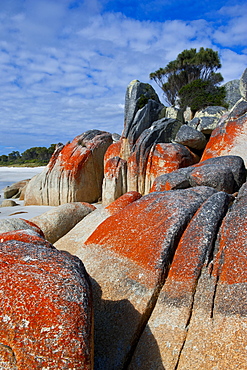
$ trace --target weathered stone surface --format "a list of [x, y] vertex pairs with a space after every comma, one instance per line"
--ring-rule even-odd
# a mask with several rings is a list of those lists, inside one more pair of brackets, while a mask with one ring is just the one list
[[77, 255], [84, 261], [86, 268], [93, 280], [93, 285], [95, 308], [95, 369], [121, 369], [126, 368], [133, 350], [153, 308], [170, 262], [176, 247], [177, 242], [188, 222], [201, 204], [216, 191], [210, 188], [200, 187], [196, 188], [160, 193], [153, 193], [143, 197], [129, 205], [104, 221], [98, 227], [77, 251]]
[[[211, 134], [214, 129], [218, 126], [219, 120], [223, 114], [227, 112], [226, 108], [217, 106], [210, 106], [206, 108], [199, 111], [195, 114], [195, 118], [199, 119], [196, 129], [201, 132], [205, 134]], [[190, 126], [190, 123], [187, 124]], [[192, 128], [194, 125], [193, 123]]]
[[239, 87], [240, 91], [242, 97], [247, 100], [247, 68], [246, 68], [242, 75], [240, 79], [240, 83]]
[[216, 164], [214, 165], [212, 164], [204, 165], [193, 170], [189, 175], [190, 181], [191, 186], [199, 186], [203, 185], [206, 186], [210, 186], [214, 188], [219, 191], [224, 191], [227, 193], [232, 194], [234, 191], [234, 178], [231, 169], [226, 167], [220, 167]]
[[[157, 303], [139, 342], [133, 359], [130, 368], [132, 370], [140, 368], [140, 363], [142, 369], [161, 369], [172, 370], [176, 369], [179, 364], [180, 355], [185, 342], [193, 309], [194, 295], [203, 265], [209, 261], [211, 257], [213, 246], [218, 230], [220, 224], [227, 210], [231, 197], [222, 192], [218, 192], [203, 203], [191, 220], [178, 244], [167, 278], [159, 296]], [[197, 368], [195, 364], [190, 366], [185, 363], [184, 369], [192, 369]], [[158, 357], [157, 352], [153, 346], [156, 341], [160, 352]], [[206, 363], [200, 368], [204, 369], [208, 368]], [[149, 334], [151, 332], [154, 338]]]
[[15, 183], [11, 185], [4, 188], [3, 190], [4, 194], [4, 198], [8, 199], [20, 194], [23, 188], [27, 185], [30, 180], [31, 179], [27, 179]]
[[178, 143], [189, 147], [190, 148], [200, 150], [204, 149], [206, 145], [207, 141], [205, 135], [201, 132], [187, 125], [182, 125], [179, 130], [174, 140], [174, 141]]
[[24, 230], [15, 230], [3, 233], [0, 234], [0, 243], [3, 243], [9, 241], [18, 241], [26, 243], [29, 243], [33, 245], [39, 245], [41, 244], [49, 248], [53, 248], [54, 250], [54, 246], [51, 243], [44, 239], [44, 237], [39, 233], [38, 232], [31, 229], [26, 229]]
[[77, 136], [72, 142], [57, 148], [52, 157], [49, 163], [42, 173], [32, 178], [27, 187], [25, 198], [25, 205], [50, 205], [57, 206], [65, 203], [76, 202], [95, 202], [101, 197], [103, 177], [103, 163], [104, 155], [107, 149], [112, 142], [111, 134], [106, 132], [95, 130], [90, 130], [81, 135]]
[[[137, 140], [144, 130], [150, 127], [152, 123], [158, 120], [159, 118], [160, 113], [163, 107], [163, 105], [153, 100], [148, 100], [147, 104], [141, 109], [138, 110], [128, 131], [127, 137], [129, 141], [129, 144], [131, 148], [135, 144]], [[124, 132], [123, 135], [124, 137]]]
[[170, 143], [174, 139], [177, 132], [181, 126], [181, 123], [177, 120], [165, 118], [153, 123], [153, 124], [150, 128], [143, 131], [133, 148], [132, 153], [129, 158], [127, 163], [128, 169], [128, 183], [127, 185], [128, 191], [137, 191], [144, 195], [145, 192], [145, 176], [147, 163], [149, 154], [152, 147], [159, 143]]
[[229, 167], [233, 175], [234, 181], [234, 191], [238, 191], [239, 189], [243, 184], [246, 180], [246, 170], [243, 159], [239, 156], [229, 155], [227, 156], [217, 157], [206, 160], [192, 166], [198, 168], [207, 165], [213, 165], [211, 166], [217, 165], [219, 169], [220, 168], [225, 168], [228, 169]]
[[63, 236], [67, 233], [79, 222], [87, 215], [96, 209], [93, 205], [87, 203], [79, 202], [75, 202], [73, 203], [68, 203], [54, 208], [42, 214], [31, 219], [30, 221], [36, 224], [43, 232], [46, 239], [52, 243], [54, 243]]
[[149, 192], [164, 191], [180, 189], [185, 189], [190, 187], [189, 173], [193, 170], [193, 167], [186, 167], [188, 168], [184, 168], [176, 170], [170, 173], [161, 175], [157, 177], [154, 181], [152, 186]]
[[237, 102], [240, 98], [241, 100], [240, 85], [240, 80], [236, 79], [231, 81], [230, 81], [223, 85], [225, 87], [226, 93], [225, 101], [228, 105], [228, 109], [230, 110]]
[[0, 219], [0, 234], [3, 233], [16, 230], [29, 230], [29, 229], [33, 230], [38, 233], [42, 236], [44, 236], [44, 235], [40, 228], [35, 224], [28, 220], [26, 220], [19, 218], [13, 218], [11, 219]]
[[[158, 97], [155, 91], [151, 85], [145, 83], [141, 83], [141, 82], [137, 80], [132, 80], [128, 86], [126, 91], [125, 102], [125, 111], [124, 124], [124, 128], [122, 136], [123, 137], [127, 138], [131, 136], [130, 133], [135, 116], [138, 110], [143, 107], [147, 104], [149, 99], [153, 100], [162, 106]], [[151, 125], [152, 121], [148, 124]]]
[[[178, 369], [192, 368], [197, 370], [202, 369], [245, 369], [247, 361], [246, 348], [247, 332], [246, 334], [247, 316], [247, 307], [246, 303], [247, 295], [247, 283], [246, 278], [247, 274], [246, 251], [246, 233], [247, 227], [246, 222], [247, 198], [243, 191], [242, 195], [233, 205], [230, 213], [229, 211], [223, 221], [220, 231], [218, 241], [218, 253], [215, 253], [214, 259], [210, 265], [203, 268], [201, 276], [198, 282], [194, 302], [193, 310], [187, 335], [180, 357]], [[206, 341], [201, 339], [206, 337]]]
[[174, 107], [167, 107], [166, 110], [165, 117], [168, 118], [177, 119], [177, 114], [178, 116], [179, 109]]
[[13, 240], [0, 243], [0, 300], [1, 304], [0, 331], [0, 364], [8, 364], [4, 369], [16, 369], [20, 370], [33, 369], [48, 369], [52, 370], [63, 369], [93, 369], [92, 324], [92, 305], [90, 281], [82, 262], [77, 258], [65, 252], [58, 251], [54, 248], [47, 248], [46, 244], [41, 239], [39, 244], [27, 243]]
[[89, 214], [81, 221], [69, 232], [61, 238], [55, 243], [56, 248], [67, 251], [73, 254], [77, 255], [81, 247], [86, 240], [101, 223], [107, 218], [115, 213], [121, 211], [125, 207], [137, 200], [141, 197], [140, 193], [132, 191], [134, 192], [128, 192], [123, 195], [105, 208], [101, 205], [97, 206], [96, 210]]
[[209, 159], [189, 167], [183, 169], [179, 169], [171, 173], [160, 176], [156, 178], [150, 191], [152, 192], [183, 188], [187, 188], [191, 186], [201, 186], [201, 185], [213, 187], [219, 191], [225, 191], [228, 193], [232, 193], [238, 191], [239, 189], [246, 180], [246, 170], [242, 158], [237, 156], [224, 156]]
[[118, 198], [122, 195], [127, 192], [127, 162], [119, 157], [112, 157], [106, 161], [104, 168], [104, 178], [102, 188], [102, 203], [104, 206], [109, 204]]
[[229, 118], [221, 123], [213, 132], [207, 145], [205, 149], [201, 160], [203, 161], [209, 158], [220, 156], [231, 155], [236, 155], [242, 157], [247, 166], [247, 142], [246, 138], [247, 132], [247, 107], [246, 102], [242, 100], [237, 103], [233, 108], [229, 115]]
[[11, 207], [19, 205], [14, 201], [10, 199], [6, 199], [4, 200], [3, 200], [0, 206], [1, 207]]
[[174, 143], [161, 143], [155, 145], [150, 151], [147, 162], [146, 166], [145, 175], [145, 194], [149, 193], [151, 187], [155, 179], [159, 176], [166, 173], [170, 173], [180, 168], [186, 167], [198, 162], [200, 158], [193, 153], [189, 149], [182, 145]]
[[247, 113], [247, 101], [244, 99], [240, 99], [234, 106], [228, 115], [226, 120], [224, 120], [224, 124], [228, 118], [229, 121], [230, 120], [234, 120], [240, 117], [246, 113]]

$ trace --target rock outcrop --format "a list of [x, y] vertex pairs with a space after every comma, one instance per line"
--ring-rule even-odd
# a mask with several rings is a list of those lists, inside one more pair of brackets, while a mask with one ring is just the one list
[[246, 138], [247, 132], [247, 97], [245, 92], [246, 80], [245, 82], [247, 72], [245, 71], [242, 76], [240, 80], [240, 85], [243, 86], [240, 91], [242, 95], [242, 97], [235, 105], [231, 110], [226, 118], [220, 122], [218, 126], [213, 132], [209, 141], [205, 149], [201, 160], [203, 160], [214, 157], [228, 155], [240, 155], [244, 160], [246, 166], [247, 162], [247, 142]]
[[[134, 349], [151, 313], [163, 283], [175, 251], [177, 242], [190, 219], [204, 201], [216, 192], [212, 188], [202, 187], [197, 188], [159, 193], [153, 193], [140, 198], [109, 217], [97, 227], [85, 243], [81, 244], [76, 253], [79, 258], [84, 261], [87, 270], [92, 278], [95, 307], [95, 369], [125, 369], [130, 360]], [[60, 247], [65, 247], [66, 243]]]
[[102, 207], [102, 205], [99, 205], [96, 210], [89, 214], [82, 220], [69, 232], [58, 240], [55, 244], [56, 248], [68, 251], [72, 254], [78, 255], [80, 251], [81, 246], [98, 226], [106, 219], [110, 216], [120, 211], [127, 206], [142, 197], [140, 193], [132, 191], [134, 192], [128, 192], [123, 195], [106, 207]]
[[196, 129], [204, 134], [211, 134], [214, 129], [218, 126], [219, 120], [222, 116], [223, 114], [227, 112], [227, 109], [223, 107], [214, 106], [210, 106], [197, 112], [196, 113], [194, 118], [189, 122], [188, 123], [189, 126]]
[[[98, 168], [96, 158], [100, 158], [105, 171], [101, 204], [72, 203], [60, 206], [46, 214], [33, 219], [37, 224], [19, 219], [0, 220], [0, 301], [2, 310], [0, 316], [0, 368], [7, 370], [41, 369], [148, 370], [201, 370], [246, 369], [247, 313], [247, 264], [246, 260], [247, 198], [246, 168], [247, 76], [246, 70], [240, 80], [241, 98], [229, 113], [220, 107], [209, 107], [185, 125], [182, 110], [164, 108], [150, 85], [134, 81], [129, 85], [126, 95], [125, 126], [121, 137], [98, 131], [90, 131], [78, 137], [70, 144], [57, 148], [49, 164], [33, 189], [43, 199], [55, 202], [86, 193], [90, 185], [94, 199], [96, 194], [92, 181], [97, 182], [93, 168]], [[92, 311], [94, 311], [94, 355], [92, 340]]]
[[224, 85], [226, 92], [225, 102], [228, 104], [228, 109], [232, 109], [232, 107], [236, 104], [239, 99], [241, 99], [240, 86], [240, 81], [239, 79], [235, 79], [235, 80], [230, 81], [225, 84]]
[[65, 252], [57, 251], [53, 246], [47, 247], [47, 242], [41, 237], [33, 236], [35, 242], [31, 242], [32, 237], [28, 233], [29, 241], [25, 239], [25, 231], [22, 231], [23, 240], [16, 240], [13, 232], [9, 241], [3, 233], [0, 245], [0, 286], [0, 300], [1, 304], [0, 331], [0, 367], [5, 370], [48, 369], [52, 370], [63, 369], [93, 369], [92, 316], [92, 305], [90, 281], [83, 265], [79, 259]]
[[[196, 163], [199, 159], [185, 147], [179, 147], [174, 144], [163, 148], [162, 144], [171, 144], [182, 124], [183, 119], [179, 120], [179, 112], [176, 110], [175, 118], [168, 117], [168, 112], [160, 102], [156, 94], [150, 85], [141, 83], [136, 80], [131, 82], [127, 89], [125, 104], [125, 114], [124, 129], [119, 142], [112, 144], [107, 151], [105, 157], [105, 167], [104, 172], [105, 176], [103, 188], [103, 203], [108, 204], [127, 191], [137, 191], [144, 195], [149, 192], [151, 184], [155, 176], [184, 166]], [[163, 165], [155, 166], [157, 162], [157, 157]], [[172, 156], [173, 166], [168, 162]], [[156, 172], [151, 172], [154, 167]], [[172, 153], [169, 153], [169, 147]]]
[[18, 182], [4, 188], [3, 190], [4, 194], [4, 198], [8, 199], [11, 198], [16, 198], [20, 197], [21, 193], [27, 185], [30, 180], [31, 179], [25, 179], [27, 180], [18, 181]]
[[45, 237], [49, 242], [54, 243], [59, 239], [66, 234], [80, 221], [87, 215], [96, 209], [93, 205], [87, 203], [77, 202], [65, 204], [54, 208], [42, 214], [31, 219], [30, 221], [37, 225], [43, 232]]
[[246, 180], [246, 170], [243, 159], [237, 156], [223, 156], [221, 157], [211, 158], [195, 165], [166, 174], [160, 176], [156, 178], [151, 189], [151, 192], [156, 191], [163, 191], [187, 188], [195, 186], [209, 186], [219, 191], [224, 191], [230, 194], [237, 192]]
[[48, 205], [57, 206], [65, 203], [76, 202], [95, 202], [101, 197], [104, 166], [104, 155], [107, 149], [112, 142], [111, 134], [102, 131], [92, 130], [78, 136], [70, 143], [63, 146], [59, 146], [54, 153], [49, 163], [42, 173], [32, 178], [27, 187], [25, 195], [25, 205]]

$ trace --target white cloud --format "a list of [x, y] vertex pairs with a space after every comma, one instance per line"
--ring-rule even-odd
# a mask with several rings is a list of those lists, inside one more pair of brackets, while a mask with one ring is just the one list
[[[69, 9], [70, 0], [42, 0], [21, 2], [12, 0], [12, 8], [6, 6], [0, 10], [0, 58], [1, 76], [0, 85], [1, 89], [0, 102], [2, 109], [0, 120], [1, 131], [0, 146], [14, 146], [24, 151], [27, 147], [39, 145], [48, 145], [59, 141], [66, 142], [87, 129], [96, 128], [121, 133], [123, 126], [123, 107], [126, 87], [133, 78], [149, 83], [149, 73], [165, 65], [184, 49], [204, 47], [212, 47], [220, 52], [225, 80], [239, 78], [246, 66], [246, 54], [239, 54], [229, 49], [220, 47], [220, 43], [224, 46], [229, 46], [233, 42], [243, 46], [247, 41], [241, 27], [246, 27], [238, 9], [234, 8], [236, 19], [230, 19], [215, 30], [212, 24], [203, 19], [189, 22], [177, 20], [163, 22], [147, 21], [143, 22], [125, 17], [120, 13], [100, 13], [100, 3], [96, 1], [88, 1], [74, 9]], [[228, 16], [229, 8], [221, 8], [222, 16]], [[241, 22], [240, 28], [236, 20]]]

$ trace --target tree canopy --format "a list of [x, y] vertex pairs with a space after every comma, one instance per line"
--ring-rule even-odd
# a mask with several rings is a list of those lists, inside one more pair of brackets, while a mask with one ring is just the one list
[[[217, 86], [223, 79], [222, 75], [216, 72], [221, 66], [220, 59], [217, 51], [208, 48], [204, 49], [202, 46], [197, 53], [195, 48], [181, 52], [174, 61], [169, 62], [165, 68], [161, 68], [154, 72], [150, 73], [150, 79], [155, 81], [163, 91], [167, 102], [172, 105], [179, 104], [180, 108], [190, 104], [190, 100], [185, 98], [187, 94], [191, 95], [192, 89], [196, 88], [198, 94], [200, 90], [200, 98], [197, 105], [194, 101], [194, 106], [198, 106], [198, 109], [207, 105], [209, 100], [214, 106], [213, 102], [223, 104], [224, 94], [224, 89]], [[205, 93], [205, 102], [204, 104], [203, 93]], [[213, 95], [212, 100], [209, 96]], [[200, 99], [201, 104], [198, 103]]]
[[49, 148], [43, 147], [33, 147], [24, 151], [21, 155], [18, 151], [14, 151], [10, 153], [7, 155], [1, 155], [0, 158], [0, 166], [16, 165], [27, 164], [42, 165], [46, 165], [49, 161], [54, 151], [56, 146], [55, 144], [51, 144]]

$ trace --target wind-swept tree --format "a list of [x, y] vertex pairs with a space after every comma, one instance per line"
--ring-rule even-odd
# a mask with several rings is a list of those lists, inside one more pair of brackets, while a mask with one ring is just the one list
[[[162, 68], [150, 74], [150, 79], [155, 81], [163, 91], [167, 102], [172, 105], [179, 104], [182, 108], [185, 104], [189, 105], [185, 98], [186, 92], [187, 91], [183, 90], [183, 99], [180, 99], [180, 93], [181, 89], [188, 85], [188, 91], [190, 91], [189, 84], [192, 89], [193, 87], [193, 82], [198, 81], [196, 86], [200, 85], [200, 95], [203, 91], [204, 82], [206, 82], [205, 86], [207, 97], [211, 90], [217, 96], [218, 87], [217, 86], [223, 79], [222, 75], [216, 72], [221, 66], [221, 65], [218, 53], [209, 48], [204, 49], [203, 46], [197, 53], [196, 49], [185, 50], [177, 56], [176, 60], [169, 62], [165, 68]], [[222, 87], [219, 94], [222, 98]], [[220, 102], [224, 103], [221, 98]]]

